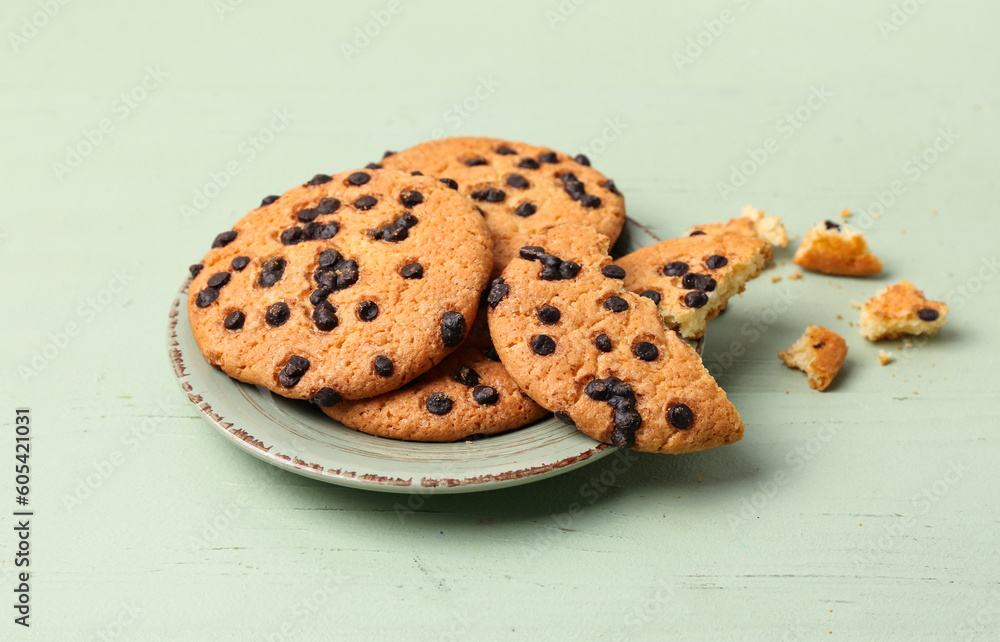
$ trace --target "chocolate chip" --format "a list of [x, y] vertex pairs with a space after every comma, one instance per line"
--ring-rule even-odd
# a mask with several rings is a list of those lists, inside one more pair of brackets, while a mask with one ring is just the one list
[[605, 381], [600, 379], [594, 379], [588, 383], [584, 389], [584, 392], [587, 396], [596, 401], [604, 401], [608, 399], [611, 394], [609, 387]]
[[339, 223], [333, 221], [323, 225], [318, 225], [314, 223], [311, 223], [306, 227], [310, 229], [304, 231], [304, 237], [311, 239], [328, 239], [333, 237], [339, 232]]
[[369, 322], [377, 318], [379, 311], [378, 305], [372, 301], [363, 301], [358, 305], [357, 310], [358, 317], [363, 321]]
[[522, 176], [518, 174], [510, 174], [506, 180], [507, 185], [517, 189], [525, 189], [529, 187], [529, 182]]
[[705, 292], [710, 292], [715, 290], [717, 284], [714, 278], [709, 276], [696, 273], [686, 273], [682, 279], [681, 285], [685, 289], [693, 289]]
[[518, 167], [525, 169], [539, 169], [540, 165], [535, 159], [531, 158], [524, 158], [519, 162]]
[[654, 290], [647, 290], [642, 292], [640, 296], [647, 298], [651, 300], [657, 305], [661, 302], [661, 297], [660, 293]]
[[410, 212], [405, 212], [395, 219], [395, 224], [408, 229], [414, 227], [420, 220]]
[[241, 271], [246, 268], [250, 261], [250, 258], [246, 256], [239, 256], [234, 258], [231, 262], [231, 267], [236, 271]]
[[936, 309], [925, 308], [918, 310], [917, 315], [920, 320], [927, 322], [931, 322], [937, 320], [939, 317], [939, 313]]
[[480, 166], [488, 164], [486, 159], [481, 157], [474, 158], [468, 159], [464, 161], [464, 164], [469, 167]]
[[485, 385], [478, 385], [473, 389], [472, 396], [476, 402], [482, 405], [493, 405], [499, 400], [499, 393], [495, 388]]
[[423, 276], [423, 268], [421, 264], [416, 262], [403, 266], [400, 270], [400, 275], [405, 279], [421, 279]]
[[407, 208], [411, 208], [423, 202], [423, 195], [419, 192], [411, 190], [405, 190], [400, 193], [399, 201]]
[[215, 238], [212, 244], [212, 248], [217, 248], [224, 247], [237, 238], [237, 232], [233, 230], [229, 230], [218, 234]]
[[559, 411], [553, 413], [555, 418], [564, 423], [575, 426], [576, 425], [572, 418], [566, 413]]
[[349, 175], [347, 179], [348, 184], [355, 186], [360, 186], [365, 184], [369, 182], [371, 178], [370, 174], [364, 172], [355, 172]]
[[262, 199], [260, 207], [264, 207], [273, 203], [279, 199], [279, 195], [268, 195]]
[[823, 223], [825, 223], [825, 228], [828, 230], [835, 229], [839, 231], [840, 229], [841, 231], [841, 225], [829, 220], [827, 220]]
[[607, 334], [602, 333], [598, 335], [595, 339], [595, 344], [598, 349], [602, 352], [606, 353], [612, 351], [612, 344], [610, 339]]
[[224, 286], [229, 282], [231, 275], [229, 272], [219, 272], [214, 274], [208, 279], [207, 284], [209, 287], [218, 289]]
[[504, 155], [514, 155], [518, 152], [507, 146], [500, 146], [495, 150], [497, 154]]
[[339, 209], [341, 203], [339, 199], [330, 197], [325, 197], [320, 200], [315, 209], [318, 214], [323, 215], [332, 213]]
[[497, 277], [491, 284], [487, 298], [487, 302], [490, 306], [490, 307], [495, 309], [500, 302], [506, 297], [509, 291], [509, 287], [504, 281], [504, 277]]
[[728, 259], [721, 255], [713, 254], [706, 259], [706, 264], [709, 269], [718, 269], [723, 267], [728, 264]]
[[300, 356], [294, 355], [289, 357], [284, 367], [279, 375], [279, 383], [286, 388], [294, 387], [308, 370], [310, 366], [309, 360]]
[[813, 347], [815, 349], [819, 349], [825, 346], [825, 342], [821, 341], [811, 347]]
[[633, 352], [636, 357], [644, 361], [654, 361], [658, 356], [658, 349], [654, 344], [647, 342], [638, 342], [633, 349]]
[[315, 307], [312, 314], [312, 318], [316, 326], [319, 330], [324, 332], [332, 330], [338, 326], [339, 320], [337, 316], [335, 307], [327, 301], [321, 300]]
[[537, 315], [540, 322], [544, 324], [551, 325], [556, 323], [560, 320], [561, 314], [559, 310], [556, 307], [547, 305], [538, 310]]
[[378, 163], [373, 162], [369, 162], [371, 163], [366, 164], [365, 168], [370, 170], [381, 169], [382, 169], [382, 165]]
[[690, 233], [689, 236], [690, 237], [701, 235], [706, 235], [706, 232], [699, 230], [695, 230]]
[[539, 155], [538, 160], [543, 163], [547, 163], [551, 164], [558, 163], [558, 158], [556, 153], [549, 151]]
[[478, 201], [483, 201], [493, 203], [502, 202], [506, 197], [505, 191], [492, 187], [482, 189], [471, 192], [471, 198]]
[[458, 183], [452, 179], [448, 178], [442, 178], [438, 181], [445, 184], [449, 187], [454, 190], [458, 190]]
[[303, 232], [302, 228], [296, 226], [283, 230], [280, 235], [280, 240], [283, 245], [293, 245], [302, 241]]
[[196, 277], [200, 273], [203, 268], [203, 264], [197, 263], [189, 266], [189, 271], [192, 277]]
[[617, 447], [624, 449], [631, 448], [634, 444], [635, 437], [634, 433], [628, 433], [627, 431], [623, 431], [616, 428], [611, 435], [611, 444]]
[[630, 384], [627, 383], [616, 377], [609, 377], [607, 381], [611, 389], [612, 395], [624, 398], [634, 398], [634, 392]]
[[663, 274], [666, 276], [681, 276], [687, 273], [689, 269], [689, 265], [687, 263], [679, 261], [671, 262], [665, 265], [663, 269]]
[[425, 403], [427, 410], [431, 413], [437, 415], [444, 415], [451, 411], [453, 403], [452, 400], [443, 393], [439, 392], [435, 392], [429, 395]]
[[583, 154], [579, 154], [573, 158], [578, 163], [585, 166], [590, 166], [591, 164], [589, 158]]
[[500, 362], [500, 358], [493, 345], [489, 344], [483, 351], [483, 354], [490, 360], [496, 362]]
[[617, 188], [613, 180], [609, 179], [602, 183], [601, 182], [601, 186], [607, 189], [614, 194], [621, 195], [620, 191]]
[[684, 306], [691, 308], [698, 308], [702, 307], [708, 303], [708, 297], [704, 292], [698, 291], [693, 291], [686, 294], [684, 298]]
[[283, 302], [276, 302], [267, 309], [265, 316], [265, 320], [268, 325], [275, 327], [280, 326], [286, 322], [290, 316], [290, 310], [288, 305]]
[[537, 335], [530, 340], [532, 349], [538, 356], [546, 356], [554, 352], [556, 348], [556, 342], [550, 337], [546, 335]]
[[382, 158], [384, 159], [391, 156], [396, 154], [397, 152], [390, 150], [386, 150], [388, 151], [385, 151]]
[[314, 277], [319, 285], [324, 286], [332, 290], [342, 290], [356, 283], [359, 277], [358, 264], [353, 260], [345, 260], [341, 259], [331, 267], [325, 268], [318, 268], [314, 274]]
[[595, 195], [590, 194], [586, 194], [581, 197], [580, 202], [584, 207], [589, 208], [597, 208], [601, 206], [602, 202], [600, 198]]
[[[586, 195], [585, 187], [581, 182], [573, 180], [564, 183], [564, 189], [573, 200], [579, 200]], [[570, 173], [568, 176], [572, 176]]]
[[572, 279], [579, 273], [581, 266], [575, 262], [569, 261], [565, 261], [560, 264], [559, 269], [560, 276], [565, 279]]
[[486, 215], [485, 211], [480, 207], [478, 206], [474, 206], [477, 212], [481, 215], [485, 217]]
[[455, 311], [448, 311], [443, 314], [440, 331], [442, 340], [446, 347], [454, 347], [460, 344], [465, 337], [466, 323], [464, 316], [460, 313]]
[[393, 362], [387, 356], [379, 355], [374, 358], [374, 370], [379, 376], [388, 377], [392, 375], [394, 368]]
[[611, 264], [607, 266], [602, 269], [602, 274], [606, 277], [616, 279], [624, 279], [626, 276], [626, 271], [619, 266]]
[[423, 176], [423, 173], [418, 170], [413, 170], [415, 171], [411, 171], [410, 174], [412, 176]]
[[471, 368], [467, 367], [462, 367], [454, 377], [455, 381], [468, 387], [476, 386], [480, 380], [479, 374]]
[[341, 254], [335, 249], [327, 249], [320, 253], [318, 260], [318, 266], [325, 268], [333, 266], [342, 260]]
[[271, 287], [282, 278], [286, 264], [285, 258], [279, 257], [272, 257], [263, 262], [261, 266], [261, 271], [258, 280], [258, 284], [263, 287]]
[[544, 248], [537, 246], [523, 246], [519, 252], [520, 257], [527, 260], [532, 261], [538, 260], [541, 255], [545, 254]]
[[615, 432], [620, 432], [632, 437], [630, 445], [635, 442], [635, 432], [642, 424], [642, 415], [631, 409], [625, 410], [615, 410]]
[[242, 311], [236, 310], [227, 315], [224, 320], [224, 327], [229, 330], [238, 330], [243, 327], [245, 320], [245, 315]]
[[206, 288], [199, 291], [195, 302], [197, 307], [202, 308], [207, 307], [217, 300], [219, 292], [216, 288]]
[[527, 202], [523, 202], [516, 208], [514, 213], [518, 216], [523, 217], [528, 217], [532, 215], [537, 211], [537, 207], [533, 203]]
[[319, 305], [322, 302], [326, 301], [327, 297], [331, 294], [331, 290], [325, 286], [320, 286], [310, 294], [309, 301], [315, 306]]
[[331, 176], [323, 174], [317, 174], [305, 184], [311, 186], [315, 186], [323, 184], [332, 180]]
[[319, 214], [318, 210], [314, 208], [306, 208], [297, 212], [296, 216], [299, 221], [303, 223], [307, 223], [311, 222], [316, 219]]
[[676, 428], [681, 429], [687, 429], [694, 423], [694, 415], [691, 409], [686, 405], [682, 403], [677, 403], [670, 406], [667, 413], [667, 417], [670, 424]]
[[614, 296], [614, 295], [605, 300], [603, 307], [608, 310], [614, 312], [622, 312], [627, 310], [629, 306], [626, 300], [618, 296]]
[[313, 403], [321, 407], [331, 407], [342, 401], [342, 397], [330, 387], [323, 387], [316, 392], [312, 400]]
[[356, 209], [363, 210], [369, 210], [377, 204], [377, 200], [375, 197], [368, 195], [357, 198], [353, 204]]

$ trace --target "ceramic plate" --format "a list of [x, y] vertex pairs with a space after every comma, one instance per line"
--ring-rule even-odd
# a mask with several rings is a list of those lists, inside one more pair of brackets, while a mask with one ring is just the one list
[[[453, 443], [421, 443], [397, 441], [357, 432], [331, 419], [310, 404], [277, 396], [264, 388], [237, 382], [208, 364], [201, 355], [189, 325], [186, 308], [188, 278], [175, 298], [170, 309], [168, 332], [168, 351], [179, 384], [192, 404], [218, 430], [240, 448], [278, 467], [323, 481], [357, 488], [404, 493], [454, 493], [487, 490], [527, 483], [569, 471], [613, 453], [615, 448], [594, 440], [551, 416], [509, 433]], [[613, 253], [619, 256], [659, 240], [648, 229], [629, 219]]]

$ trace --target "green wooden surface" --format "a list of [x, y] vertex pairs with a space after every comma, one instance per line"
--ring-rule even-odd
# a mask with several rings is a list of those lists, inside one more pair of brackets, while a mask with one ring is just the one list
[[[5, 595], [0, 639], [74, 640], [521, 639], [998, 639], [1000, 598], [996, 317], [998, 313], [999, 6], [987, 0], [808, 3], [786, 1], [636, 2], [409, 2], [299, 3], [235, 2], [103, 3], [14, 0], [4, 3], [0, 65], [2, 327], [0, 497], [0, 585]], [[727, 219], [748, 202], [783, 217], [794, 235], [849, 206], [887, 269], [878, 279], [759, 280], [713, 325], [705, 356], [748, 424], [744, 441], [720, 450], [680, 457], [616, 456], [552, 480], [495, 493], [410, 500], [329, 486], [271, 468], [230, 446], [196, 414], [175, 386], [163, 346], [167, 306], [189, 263], [199, 260], [212, 238], [260, 200], [320, 172], [341, 171], [426, 138], [448, 134], [491, 134], [588, 154], [626, 193], [629, 215], [670, 236], [697, 222]], [[904, 277], [953, 311], [941, 336], [901, 352], [888, 368], [849, 323], [858, 316], [850, 304]], [[33, 408], [32, 628], [14, 626], [13, 411], [24, 404]], [[838, 381], [822, 395], [775, 357], [811, 322], [825, 324], [846, 336], [851, 353]], [[777, 275], [791, 274], [791, 249], [778, 253]], [[366, 24], [375, 37], [344, 53]]]

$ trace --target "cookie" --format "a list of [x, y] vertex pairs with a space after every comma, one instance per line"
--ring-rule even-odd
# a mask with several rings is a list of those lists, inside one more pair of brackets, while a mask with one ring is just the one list
[[218, 235], [192, 278], [187, 308], [194, 336], [205, 358], [234, 379], [262, 386], [288, 398], [311, 399], [323, 407], [344, 399], [368, 397], [398, 388], [435, 365], [460, 344], [475, 319], [480, 294], [493, 267], [490, 232], [471, 203], [437, 180], [385, 170], [319, 175], [279, 196], [270, 196], [228, 230]]
[[533, 239], [492, 283], [487, 297], [490, 330], [496, 350], [512, 378], [530, 397], [596, 440], [644, 452], [685, 453], [723, 445], [740, 440], [744, 427], [736, 410], [702, 364], [696, 352], [673, 332], [666, 329], [652, 300], [626, 291], [608, 256], [609, 239], [587, 225], [558, 226]]
[[793, 257], [793, 263], [809, 270], [830, 275], [849, 276], [862, 276], [881, 273], [883, 262], [870, 252], [863, 235], [832, 221], [826, 221], [815, 226], [808, 231]]
[[948, 312], [948, 306], [942, 302], [929, 301], [911, 282], [904, 280], [899, 283], [883, 289], [863, 304], [860, 315], [860, 329], [863, 336], [872, 341], [898, 338], [905, 335], [933, 334], [939, 331], [945, 324]]
[[326, 414], [351, 428], [377, 436], [414, 441], [445, 442], [463, 439], [473, 435], [491, 435], [522, 427], [545, 416], [549, 412], [522, 394], [497, 357], [489, 335], [485, 312], [480, 312], [466, 341], [453, 353], [432, 369], [398, 390], [361, 400], [348, 401], [323, 409]]
[[747, 282], [759, 275], [772, 256], [771, 244], [755, 237], [735, 234], [703, 234], [664, 241], [642, 248], [619, 259], [614, 263], [624, 270], [623, 281], [625, 288], [650, 299], [655, 303], [667, 326], [681, 333], [684, 338], [695, 339], [703, 336], [707, 322], [722, 312], [731, 297], [743, 291]]
[[448, 181], [480, 208], [493, 235], [495, 251], [494, 273], [498, 275], [530, 237], [559, 224], [576, 223], [590, 225], [610, 238], [613, 243], [618, 237], [625, 222], [625, 200], [611, 180], [590, 166], [589, 160], [581, 154], [574, 158], [547, 148], [492, 138], [454, 137], [425, 142], [400, 152], [390, 154], [380, 162], [384, 167], [410, 172], [416, 171]]
[[801, 370], [807, 374], [809, 386], [816, 390], [823, 391], [830, 385], [838, 373], [845, 359], [848, 349], [846, 342], [841, 336], [822, 326], [808, 325], [806, 332], [786, 350], [777, 354], [787, 366]]
[[787, 247], [788, 241], [787, 231], [778, 216], [767, 216], [764, 211], [755, 209], [751, 206], [746, 206], [742, 211], [741, 216], [731, 219], [725, 223], [717, 223], [694, 226], [688, 230], [688, 235], [696, 235], [700, 233], [713, 234], [734, 234], [762, 239], [774, 246]]

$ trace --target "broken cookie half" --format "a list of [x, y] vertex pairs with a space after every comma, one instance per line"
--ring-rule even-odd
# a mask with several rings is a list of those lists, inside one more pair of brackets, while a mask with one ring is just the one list
[[613, 265], [608, 255], [609, 239], [587, 225], [562, 225], [533, 238], [505, 268], [501, 277], [492, 282], [487, 298], [490, 332], [498, 355], [515, 383], [532, 399], [598, 441], [645, 452], [686, 453], [729, 444], [741, 438], [745, 427], [732, 403], [707, 371], [696, 352], [663, 324], [652, 300], [625, 290], [620, 267]]
[[625, 288], [650, 299], [655, 303], [667, 326], [679, 332], [686, 339], [696, 339], [703, 336], [707, 323], [722, 311], [731, 297], [743, 291], [747, 282], [759, 275], [772, 256], [771, 244], [756, 237], [727, 233], [723, 234], [704, 234], [668, 240], [642, 248], [619, 259], [615, 264], [624, 270], [623, 279]]

